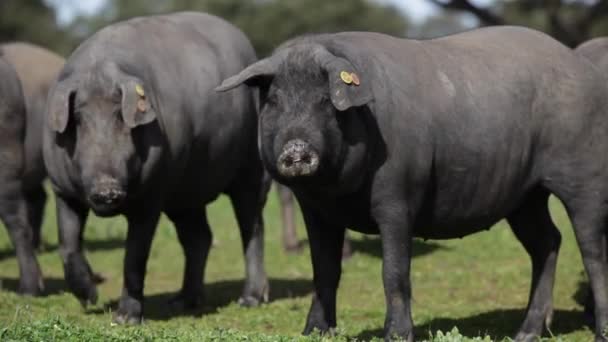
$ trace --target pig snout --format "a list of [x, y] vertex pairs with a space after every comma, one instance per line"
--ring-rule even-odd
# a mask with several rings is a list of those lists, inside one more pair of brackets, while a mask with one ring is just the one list
[[280, 174], [285, 177], [311, 176], [317, 171], [319, 164], [319, 157], [317, 152], [313, 149], [311, 145], [299, 139], [291, 140], [286, 143], [277, 161], [277, 167]]
[[108, 176], [103, 176], [94, 181], [89, 198], [94, 207], [115, 207], [120, 205], [126, 197], [126, 193], [118, 180]]

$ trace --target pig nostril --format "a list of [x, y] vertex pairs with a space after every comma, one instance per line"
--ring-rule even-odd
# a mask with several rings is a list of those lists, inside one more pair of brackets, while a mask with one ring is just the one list
[[316, 173], [319, 165], [319, 158], [316, 152], [311, 145], [300, 140], [291, 140], [285, 144], [281, 153], [277, 161], [277, 169], [280, 174], [286, 177], [309, 176]]
[[121, 197], [121, 195], [122, 195], [120, 191], [112, 190], [109, 197], [113, 199], [117, 199]]
[[93, 203], [105, 205], [109, 205], [117, 203], [121, 201], [125, 198], [126, 194], [124, 191], [112, 189], [104, 189], [104, 190], [91, 194], [90, 199]]
[[311, 156], [309, 154], [305, 154], [302, 158], [302, 162], [306, 164], [311, 164]]
[[284, 159], [284, 163], [285, 167], [289, 168], [293, 166], [294, 162], [294, 159], [290, 156], [289, 156]]

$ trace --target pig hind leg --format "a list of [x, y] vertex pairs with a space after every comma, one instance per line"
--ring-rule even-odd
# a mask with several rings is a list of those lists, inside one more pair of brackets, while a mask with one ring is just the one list
[[[608, 199], [594, 198], [590, 200], [583, 200], [580, 198], [575, 198], [571, 200], [565, 200], [564, 203], [570, 216], [580, 250], [593, 294], [596, 341], [607, 341], [604, 336], [604, 331], [608, 326], [608, 265], [605, 261], [606, 249], [605, 240], [606, 220], [608, 217]], [[595, 191], [590, 190], [586, 192], [590, 194]]]
[[574, 169], [555, 168], [559, 170], [545, 178], [546, 187], [563, 202], [571, 221], [582, 257], [585, 269], [589, 279], [594, 301], [595, 331], [595, 341], [607, 341], [604, 332], [608, 327], [608, 265], [606, 261], [606, 245], [605, 241], [606, 229], [606, 219], [608, 219], [608, 183], [603, 179], [604, 171], [601, 163], [587, 162], [600, 153], [592, 150], [587, 153], [579, 153], [581, 157], [564, 165], [577, 165]]
[[282, 234], [283, 232], [283, 247], [286, 252], [299, 252], [302, 250], [302, 246], [298, 240], [296, 232], [294, 203], [294, 199], [292, 194], [288, 187], [276, 183], [276, 187], [280, 203], [281, 213], [283, 225]]
[[256, 306], [263, 302], [267, 302], [269, 289], [268, 281], [264, 266], [264, 226], [262, 214], [270, 184], [270, 180], [260, 167], [254, 172], [250, 171], [245, 173], [249, 177], [239, 180], [238, 184], [234, 185], [229, 193], [238, 223], [241, 235], [245, 261], [246, 277], [242, 295], [239, 300], [239, 304], [243, 306]]
[[41, 235], [42, 223], [47, 196], [47, 195], [41, 183], [26, 193], [27, 209], [27, 214], [29, 223], [32, 228], [33, 238], [33, 242], [34, 248], [39, 249], [41, 244]]
[[0, 178], [0, 218], [6, 227], [16, 252], [19, 266], [20, 277], [19, 288], [20, 293], [31, 295], [39, 295], [44, 289], [43, 280], [39, 265], [35, 256], [32, 235], [32, 229], [28, 223], [27, 216], [26, 202], [21, 190], [21, 183], [15, 180], [11, 181], [5, 179], [1, 180], [4, 176]]
[[525, 319], [516, 336], [515, 341], [534, 341], [542, 334], [544, 325], [549, 328], [553, 312], [552, 295], [558, 253], [561, 241], [561, 236], [551, 219], [548, 207], [548, 201], [549, 193], [543, 190], [538, 190], [531, 193], [517, 210], [507, 217], [509, 223], [515, 235], [529, 254], [532, 262], [532, 279], [528, 305]]
[[[595, 325], [594, 324], [594, 313], [595, 307], [593, 297], [593, 292], [590, 286], [588, 286], [587, 294], [584, 300], [584, 313], [586, 322], [591, 326]], [[607, 253], [604, 256], [604, 262], [608, 263], [608, 248], [605, 247], [608, 246], [608, 228], [604, 234], [604, 247]]]

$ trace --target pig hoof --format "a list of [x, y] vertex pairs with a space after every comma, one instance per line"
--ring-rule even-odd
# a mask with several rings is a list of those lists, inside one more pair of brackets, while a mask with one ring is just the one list
[[35, 284], [21, 284], [18, 289], [18, 293], [22, 295], [29, 296], [38, 296], [44, 291], [44, 287], [42, 283], [39, 283]]
[[181, 293], [169, 300], [169, 306], [172, 312], [181, 312], [185, 311], [194, 310], [202, 306], [203, 301], [203, 297], [201, 294], [193, 295], [185, 295]]
[[139, 324], [142, 322], [143, 312], [143, 299], [137, 299], [130, 296], [126, 293], [127, 289], [123, 289], [123, 294], [119, 302], [118, 308], [114, 315], [113, 321], [118, 324]]
[[321, 334], [322, 335], [334, 336], [335, 334], [335, 327], [330, 327], [325, 323], [307, 323], [306, 327], [302, 333], [304, 335], [309, 335], [313, 333], [313, 332], [317, 332]]
[[414, 335], [412, 331], [408, 332], [406, 331], [400, 330], [398, 331], [389, 331], [389, 332], [385, 334], [384, 340], [387, 341], [402, 341], [413, 342], [414, 340]]
[[28, 296], [39, 296], [44, 290], [44, 280], [42, 274], [39, 272], [32, 272], [31, 275], [22, 276], [19, 283], [18, 292], [20, 294]]
[[258, 298], [251, 296], [247, 296], [245, 297], [240, 297], [238, 301], [238, 304], [243, 307], [256, 307], [260, 305], [262, 303], [261, 302]]
[[83, 308], [86, 308], [89, 304], [94, 305], [97, 303], [98, 297], [97, 289], [94, 287], [90, 290], [91, 292], [85, 297], [78, 297], [80, 303]]
[[266, 279], [263, 286], [257, 288], [261, 288], [261, 290], [246, 290], [244, 294], [238, 299], [238, 304], [243, 307], [256, 307], [263, 303], [267, 303], [269, 300], [269, 285]]
[[76, 296], [79, 300], [81, 304], [84, 308], [86, 308], [88, 304], [95, 305], [97, 302], [98, 298], [98, 294], [97, 290], [95, 286], [92, 286], [87, 289], [80, 289], [77, 291], [73, 291]]
[[113, 318], [113, 322], [120, 325], [138, 325], [142, 323], [142, 317], [140, 316], [134, 316], [130, 315], [127, 313], [121, 313], [120, 311], [116, 313], [115, 314]]
[[514, 341], [519, 342], [534, 342], [539, 340], [539, 336], [537, 335], [538, 334], [521, 332], [517, 334], [514, 340]]
[[83, 307], [85, 307], [89, 304], [96, 305], [98, 298], [97, 288], [93, 285], [87, 287], [81, 286], [69, 286], [72, 292], [79, 300]]
[[89, 265], [81, 254], [71, 254], [68, 258], [65, 268], [65, 275], [66, 281], [70, 290], [81, 302], [85, 308], [87, 303], [96, 304], [98, 296], [96, 287], [94, 281], [94, 277]]

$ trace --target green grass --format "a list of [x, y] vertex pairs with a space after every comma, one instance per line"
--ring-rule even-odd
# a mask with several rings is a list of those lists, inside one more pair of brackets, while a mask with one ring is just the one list
[[[206, 302], [201, 315], [172, 317], [166, 310], [166, 301], [181, 287], [183, 256], [173, 226], [164, 218], [159, 225], [149, 261], [146, 282], [145, 323], [138, 327], [115, 326], [111, 322], [111, 311], [120, 295], [122, 280], [123, 239], [126, 231], [124, 218], [102, 219], [90, 217], [85, 235], [87, 255], [94, 270], [108, 279], [99, 286], [100, 300], [96, 306], [83, 309], [75, 298], [65, 291], [62, 266], [57, 251], [57, 234], [53, 203], [48, 204], [44, 227], [45, 251], [38, 256], [47, 282], [47, 294], [40, 298], [23, 298], [14, 293], [17, 283], [17, 263], [5, 230], [0, 228], [0, 278], [4, 287], [0, 292], [0, 340], [53, 341], [199, 340], [284, 341], [297, 339], [314, 341], [329, 340], [321, 336], [300, 337], [311, 296], [311, 268], [308, 251], [298, 255], [284, 255], [280, 243], [280, 223], [276, 192], [272, 192], [265, 210], [266, 228], [266, 264], [271, 286], [271, 303], [255, 308], [241, 308], [235, 302], [240, 293], [244, 268], [239, 235], [229, 201], [223, 196], [208, 209], [215, 242], [210, 254], [206, 275]], [[489, 231], [458, 240], [435, 242], [416, 241], [412, 271], [413, 293], [413, 310], [417, 338], [435, 341], [466, 341], [477, 336], [491, 336], [483, 341], [500, 340], [513, 335], [523, 320], [531, 273], [529, 258], [505, 223], [501, 222]], [[338, 325], [337, 340], [367, 340], [381, 337], [385, 308], [381, 279], [381, 248], [377, 238], [353, 234], [355, 255], [346, 262], [338, 295]], [[569, 222], [561, 205], [552, 198], [552, 214], [564, 237], [559, 259], [557, 278], [554, 293], [555, 311], [550, 341], [590, 341], [593, 335], [583, 323], [581, 300], [583, 293], [582, 264]], [[303, 224], [299, 218], [299, 235], [305, 239]]]

